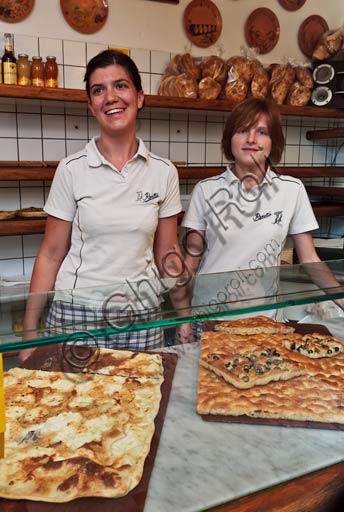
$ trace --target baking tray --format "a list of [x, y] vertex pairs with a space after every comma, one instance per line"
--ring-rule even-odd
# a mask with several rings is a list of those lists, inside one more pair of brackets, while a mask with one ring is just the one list
[[[290, 427], [299, 427], [314, 428], [336, 430], [344, 430], [344, 424], [312, 421], [304, 421], [284, 419], [256, 418], [244, 415], [234, 416], [206, 414], [201, 416], [203, 420], [213, 422], [238, 423], [245, 424], [266, 425]], [[318, 324], [299, 324], [296, 322], [288, 322], [288, 325], [293, 325], [295, 328], [295, 332], [302, 334], [315, 333], [331, 335], [330, 331], [325, 326]]]
[[[157, 451], [167, 407], [178, 356], [176, 354], [161, 352], [154, 352], [154, 354], [160, 354], [162, 358], [164, 371], [164, 381], [161, 386], [161, 398], [159, 411], [155, 419], [155, 431], [151, 443], [150, 450], [145, 461], [142, 477], [138, 485], [125, 496], [118, 498], [81, 498], [62, 503], [53, 503], [40, 501], [0, 499], [0, 512], [88, 512], [95, 510], [105, 512], [143, 512], [149, 482]], [[63, 371], [76, 373], [78, 370], [74, 367], [67, 364], [63, 354], [63, 345], [58, 344], [51, 347], [40, 347], [20, 366], [30, 369], [38, 369], [50, 371], [61, 371], [61, 362], [64, 361]], [[78, 347], [78, 354], [82, 356], [80, 350], [90, 351], [89, 347]]]

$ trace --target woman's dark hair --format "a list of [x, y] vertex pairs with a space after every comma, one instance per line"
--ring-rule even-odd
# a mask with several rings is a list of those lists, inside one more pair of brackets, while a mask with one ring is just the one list
[[231, 148], [232, 140], [233, 135], [240, 129], [244, 127], [250, 129], [257, 121], [260, 115], [265, 114], [269, 133], [272, 143], [271, 152], [269, 156], [271, 163], [276, 165], [280, 162], [284, 148], [285, 140], [282, 128], [281, 119], [277, 106], [273, 101], [251, 97], [237, 105], [227, 119], [224, 130], [222, 140], [222, 149], [225, 156], [230, 161], [234, 159]]
[[105, 68], [111, 65], [115, 64], [125, 68], [127, 72], [131, 78], [137, 91], [140, 92], [142, 88], [141, 78], [137, 67], [134, 61], [130, 57], [123, 53], [115, 50], [104, 50], [95, 56], [88, 62], [84, 79], [85, 84], [86, 82], [86, 89], [88, 97], [90, 98], [90, 78], [93, 72], [99, 68]]

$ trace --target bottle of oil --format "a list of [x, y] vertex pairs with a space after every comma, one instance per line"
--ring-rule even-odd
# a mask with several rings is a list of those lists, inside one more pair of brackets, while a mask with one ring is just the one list
[[3, 72], [3, 80], [4, 84], [17, 84], [17, 68], [16, 59], [14, 55], [13, 46], [13, 41], [12, 34], [6, 32], [5, 37], [5, 50], [4, 54], [2, 58]]

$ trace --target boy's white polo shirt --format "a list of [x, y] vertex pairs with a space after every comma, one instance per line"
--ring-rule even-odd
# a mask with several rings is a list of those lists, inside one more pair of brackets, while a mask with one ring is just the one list
[[209, 296], [210, 287], [207, 278], [200, 279], [194, 290], [194, 304], [198, 301], [204, 303], [213, 299], [215, 303], [257, 296], [260, 290], [264, 296], [276, 293], [279, 276], [268, 268], [280, 266], [280, 257], [287, 235], [307, 232], [319, 228], [304, 186], [300, 180], [294, 177], [278, 175], [269, 169], [262, 183], [247, 192], [228, 165], [226, 171], [218, 176], [201, 181], [194, 188], [188, 208], [183, 219], [182, 225], [189, 228], [206, 232], [207, 247], [203, 256], [199, 270], [199, 274], [218, 273], [233, 271], [240, 271], [227, 276], [219, 274], [217, 286], [213, 286], [217, 276], [212, 276], [213, 289], [211, 293], [214, 297]]
[[72, 235], [71, 247], [58, 273], [55, 289], [61, 290], [118, 284], [120, 290], [142, 280], [150, 281], [152, 286], [159, 287], [158, 272], [154, 263], [153, 244], [159, 218], [173, 216], [181, 211], [178, 176], [175, 166], [168, 160], [157, 156], [148, 151], [143, 142], [139, 140], [138, 151], [120, 172], [104, 158], [98, 149], [94, 137], [83, 150], [62, 160], [57, 169], [46, 204], [44, 208], [48, 214], [64, 220], [72, 222]]

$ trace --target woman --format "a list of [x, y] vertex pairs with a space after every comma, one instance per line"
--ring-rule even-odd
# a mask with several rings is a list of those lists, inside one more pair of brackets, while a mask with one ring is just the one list
[[[194, 189], [182, 225], [190, 229], [186, 235], [186, 263], [192, 271], [202, 274], [237, 271], [229, 277], [228, 282], [224, 282], [224, 276], [218, 276], [218, 287], [214, 298], [209, 295], [209, 283], [200, 279], [194, 290], [193, 305], [235, 302], [239, 299], [262, 296], [273, 298], [278, 286], [278, 272], [270, 269], [280, 265], [281, 254], [287, 235], [291, 236], [300, 263], [320, 262], [314, 247], [311, 231], [319, 228], [302, 181], [296, 178], [277, 174], [271, 166], [279, 164], [284, 148], [284, 137], [279, 113], [275, 104], [266, 100], [251, 98], [239, 104], [234, 108], [225, 125], [222, 141], [223, 153], [230, 162], [225, 172], [220, 175], [199, 182]], [[324, 285], [338, 285], [334, 277], [327, 270], [317, 276], [317, 283]], [[276, 316], [276, 311], [270, 311], [271, 316]]]
[[[62, 160], [57, 169], [45, 208], [48, 216], [44, 238], [36, 259], [29, 292], [43, 292], [55, 290], [54, 298], [47, 320], [47, 329], [54, 333], [72, 331], [112, 325], [122, 326], [121, 317], [147, 322], [158, 315], [162, 284], [159, 278], [166, 273], [163, 263], [167, 253], [178, 253], [177, 228], [177, 215], [181, 210], [177, 170], [170, 161], [152, 154], [136, 136], [136, 118], [145, 101], [140, 76], [135, 63], [127, 56], [117, 51], [107, 50], [97, 55], [88, 63], [85, 76], [88, 106], [99, 125], [101, 135], [92, 139], [83, 150]], [[150, 349], [162, 346], [162, 329], [150, 329], [146, 331], [115, 334], [96, 339], [96, 343], [112, 347], [129, 347], [135, 349]], [[27, 338], [37, 338], [36, 328], [43, 308], [37, 296], [32, 296], [27, 305], [24, 326]], [[21, 359], [27, 358], [33, 348], [21, 352]], [[173, 259], [169, 258], [169, 265], [174, 265]]]

